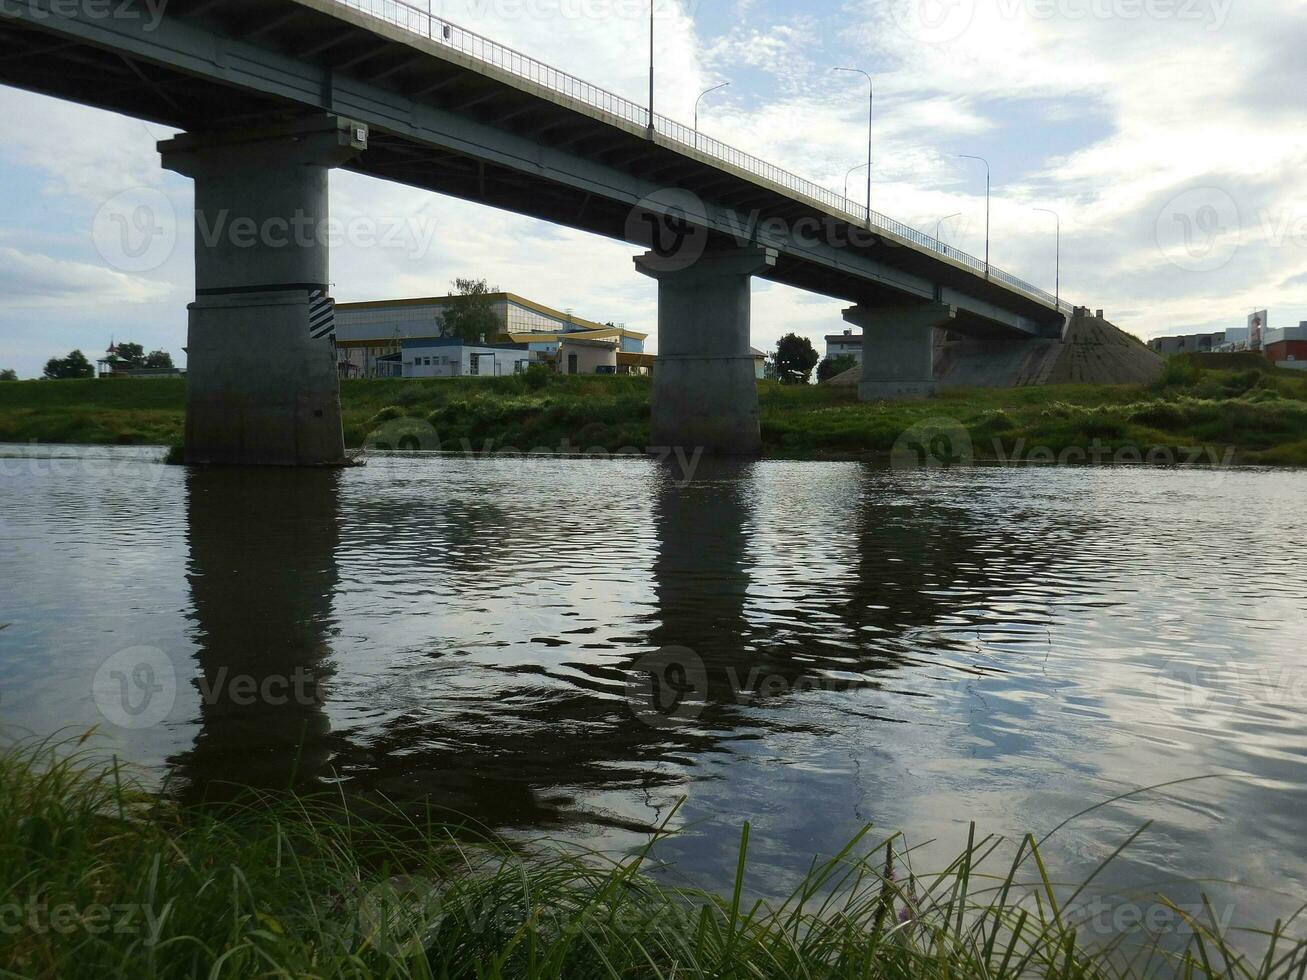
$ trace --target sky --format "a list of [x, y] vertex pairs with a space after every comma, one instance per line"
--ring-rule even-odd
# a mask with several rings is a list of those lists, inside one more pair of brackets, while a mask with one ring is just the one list
[[[992, 170], [992, 263], [1053, 291], [1057, 256], [1052, 209], [1061, 217], [1061, 295], [1142, 337], [1242, 327], [1253, 310], [1270, 309], [1270, 327], [1307, 321], [1307, 58], [1307, 0], [858, 0], [822, 4], [793, 0], [655, 0], [656, 104], [661, 113], [690, 122], [699, 93], [724, 81], [732, 84], [703, 100], [702, 131], [842, 193], [849, 169], [866, 160], [867, 82], [835, 67], [860, 67], [875, 78], [873, 207], [978, 256], [985, 249], [985, 166], [959, 154], [987, 157]], [[170, 351], [180, 364], [193, 285], [192, 183], [161, 169], [154, 143], [172, 134], [154, 125], [0, 86], [0, 117], [8, 120], [0, 160], [0, 367], [36, 377], [47, 359], [78, 347], [94, 357], [114, 339]], [[444, 294], [455, 278], [474, 278], [592, 320], [618, 322], [648, 333], [656, 351], [656, 285], [633, 271], [634, 246], [338, 170], [331, 175], [332, 213], [344, 230], [332, 253], [333, 294], [342, 302]], [[648, 0], [431, 0], [437, 14], [644, 104], [648, 85]], [[756, 280], [752, 343], [766, 350], [790, 330], [808, 336], [824, 354], [823, 337], [844, 329], [838, 300]], [[144, 203], [160, 218], [161, 235], [141, 244], [119, 222]], [[851, 195], [865, 195], [865, 176], [853, 174]]]

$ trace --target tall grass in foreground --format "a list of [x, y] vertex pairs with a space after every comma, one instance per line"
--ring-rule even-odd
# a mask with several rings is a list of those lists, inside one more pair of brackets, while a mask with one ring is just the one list
[[1270, 951], [1254, 963], [1239, 956], [1216, 927], [1195, 922], [1189, 948], [1168, 953], [1153, 944], [1127, 956], [1120, 945], [1090, 951], [1079, 943], [1073, 895], [1059, 901], [1034, 841], [973, 840], [959, 858], [936, 874], [915, 873], [897, 838], [866, 854], [865, 836], [828, 862], [816, 864], [787, 901], [765, 904], [745, 900], [748, 828], [742, 834], [737, 875], [721, 895], [667, 887], [646, 873], [648, 851], [616, 861], [541, 845], [524, 854], [489, 843], [468, 844], [438, 825], [392, 815], [364, 820], [336, 801], [264, 797], [224, 810], [185, 810], [141, 790], [118, 768], [45, 746], [0, 754], [0, 968], [12, 975], [51, 977], [726, 977], [930, 977], [1302, 976], [1307, 970], [1307, 950], [1284, 940], [1281, 925], [1262, 937]]

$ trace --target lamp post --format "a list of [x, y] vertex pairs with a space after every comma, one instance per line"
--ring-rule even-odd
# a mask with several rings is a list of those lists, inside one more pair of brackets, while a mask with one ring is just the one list
[[939, 242], [943, 222], [952, 219], [952, 218], [961, 216], [961, 212], [956, 212], [943, 217], [937, 220], [936, 229], [934, 237], [937, 242]]
[[991, 189], [991, 171], [989, 162], [983, 157], [972, 155], [960, 154], [959, 158], [978, 160], [986, 166], [986, 238], [985, 261], [986, 279], [990, 277], [990, 211]]
[[868, 167], [868, 164], [863, 163], [850, 168], [846, 175], [844, 186], [844, 196], [847, 201], [849, 194], [849, 180], [853, 173], [857, 171]]
[[648, 128], [650, 139], [655, 134], [654, 112], [655, 76], [655, 8], [656, 0], [650, 0], [649, 15], [649, 106]]
[[1055, 250], [1056, 258], [1055, 262], [1056, 274], [1056, 282], [1055, 291], [1056, 303], [1060, 310], [1060, 216], [1056, 211], [1046, 208], [1034, 208], [1033, 210], [1049, 214], [1054, 216], [1056, 220], [1056, 246]]
[[867, 223], [869, 230], [871, 227], [872, 163], [874, 108], [874, 81], [869, 73], [862, 69], [838, 67], [832, 70], [864, 75], [868, 82], [870, 91], [869, 99], [867, 170]]
[[699, 119], [700, 104], [706, 96], [729, 86], [731, 83], [728, 81], [708, 89], [701, 93], [696, 101], [694, 113], [694, 128], [695, 148], [698, 149]]

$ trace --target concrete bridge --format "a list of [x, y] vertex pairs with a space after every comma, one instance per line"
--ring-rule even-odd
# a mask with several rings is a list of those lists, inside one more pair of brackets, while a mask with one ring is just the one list
[[187, 454], [189, 462], [325, 465], [345, 460], [331, 339], [312, 329], [329, 285], [327, 242], [314, 231], [328, 216], [327, 171], [337, 166], [645, 246], [636, 268], [659, 282], [659, 357], [654, 383], [653, 442], [751, 454], [761, 446], [750, 339], [750, 278], [758, 276], [849, 301], [846, 319], [864, 329], [864, 399], [930, 395], [933, 329], [940, 326], [977, 336], [1059, 336], [1067, 313], [1039, 288], [774, 166], [399, 0], [18, 0], [0, 3], [0, 82], [182, 129], [183, 135], [159, 145], [164, 166], [194, 178], [196, 201], [196, 302], [190, 307]]

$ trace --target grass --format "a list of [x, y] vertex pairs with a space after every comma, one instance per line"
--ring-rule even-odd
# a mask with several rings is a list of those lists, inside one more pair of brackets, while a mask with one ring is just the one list
[[[1307, 374], [1270, 367], [1254, 354], [1173, 358], [1162, 378], [1152, 385], [1065, 385], [1011, 389], [951, 389], [925, 402], [860, 403], [855, 388], [785, 387], [769, 382], [760, 384], [760, 409], [765, 452], [772, 457], [843, 458], [889, 454], [907, 430], [944, 417], [968, 432], [977, 459], [1079, 460], [1074, 451], [1098, 450], [1106, 459], [1144, 457], [1154, 448], [1179, 461], [1202, 451], [1203, 460], [1307, 467]], [[639, 450], [649, 445], [650, 380], [635, 378], [528, 376], [434, 381], [356, 380], [342, 383], [342, 408], [347, 446], [388, 445], [463, 451]], [[0, 383], [0, 441], [175, 444], [181, 440], [185, 389], [181, 380]]]
[[491, 842], [472, 842], [435, 822], [373, 807], [365, 817], [337, 799], [252, 795], [240, 806], [185, 808], [142, 790], [119, 765], [97, 763], [76, 745], [41, 745], [0, 751], [0, 970], [13, 977], [127, 977], [758, 978], [785, 977], [933, 978], [1298, 977], [1307, 969], [1307, 946], [1286, 939], [1287, 922], [1251, 936], [1265, 949], [1255, 960], [1241, 953], [1220, 926], [1191, 919], [1188, 944], [1172, 949], [1144, 936], [1085, 945], [1085, 925], [1072, 910], [1085, 890], [1055, 887], [1034, 838], [1013, 843], [972, 835], [963, 854], [936, 874], [914, 871], [912, 854], [897, 835], [873, 848], [867, 831], [831, 860], [814, 863], [804, 881], [783, 901], [748, 899], [750, 828], [743, 826], [735, 878], [713, 893], [667, 885], [665, 870], [654, 875], [649, 848], [617, 860], [544, 843], [515, 849]]

